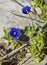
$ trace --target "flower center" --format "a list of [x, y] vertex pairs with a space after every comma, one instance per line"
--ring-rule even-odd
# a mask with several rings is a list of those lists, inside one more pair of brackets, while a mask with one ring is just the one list
[[16, 35], [16, 32], [12, 33], [15, 35]]

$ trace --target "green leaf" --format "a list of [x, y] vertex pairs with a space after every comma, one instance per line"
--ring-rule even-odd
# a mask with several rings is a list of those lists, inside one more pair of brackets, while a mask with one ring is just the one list
[[25, 35], [29, 36], [29, 38], [32, 37], [34, 33], [36, 33], [35, 29], [37, 28], [34, 29], [34, 28], [29, 25], [31, 24], [29, 24], [25, 32]]
[[15, 49], [19, 43], [17, 42], [19, 41], [13, 40], [12, 45], [11, 43], [12, 49]]
[[7, 34], [8, 34], [9, 31], [8, 30], [4, 30], [4, 33]]
[[10, 42], [13, 40], [11, 36], [9, 36], [8, 32], [9, 34], [9, 30], [4, 30], [5, 35], [4, 38], [8, 40]]

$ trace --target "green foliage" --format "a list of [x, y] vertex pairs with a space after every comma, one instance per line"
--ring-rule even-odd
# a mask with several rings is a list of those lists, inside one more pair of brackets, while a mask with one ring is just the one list
[[34, 5], [35, 7], [39, 7], [44, 10], [46, 7], [45, 8], [46, 5], [45, 0], [33, 0], [35, 4]]
[[12, 49], [14, 49], [18, 46], [19, 42], [15, 40], [14, 39], [12, 43], [11, 46], [12, 44]]
[[34, 4], [35, 3], [33, 7], [35, 8], [38, 7], [41, 9], [42, 13], [40, 16], [40, 19], [43, 19], [46, 23], [47, 21], [47, 7], [46, 0], [33, 0]]
[[35, 31], [37, 27], [38, 26], [34, 27], [34, 28], [29, 25], [28, 26], [26, 30], [25, 35], [30, 36], [28, 37], [33, 37], [33, 34], [37, 32]]
[[8, 40], [8, 41], [12, 43], [11, 45], [13, 50], [14, 48], [15, 50], [16, 46], [20, 43], [16, 40], [13, 40], [11, 36], [9, 36], [8, 32], [9, 34], [9, 30], [4, 30], [5, 35], [4, 38]]
[[[30, 39], [29, 41], [30, 42], [30, 50], [34, 60], [35, 59], [35, 60], [37, 59], [40, 62], [44, 58], [44, 55], [45, 55], [45, 51], [47, 49], [47, 30], [44, 30], [44, 32], [39, 32], [35, 36], [34, 35], [36, 33], [36, 29], [37, 27], [35, 29], [32, 29], [32, 27], [30, 26], [27, 27], [27, 30], [25, 32], [28, 37], [28, 34]], [[34, 37], [32, 37], [33, 35]], [[45, 49], [46, 46], [46, 49]], [[30, 34], [30, 35], [29, 34]]]
[[9, 36], [8, 32], [9, 34], [9, 30], [4, 30], [5, 35], [4, 38], [8, 40], [10, 43], [12, 40], [13, 39]]
[[[34, 60], [37, 60], [39, 62], [43, 59], [46, 53], [45, 52], [46, 48], [47, 50], [47, 30], [45, 28], [43, 32], [41, 32], [35, 31], [40, 27], [36, 26], [32, 27], [29, 25], [26, 30], [25, 32], [25, 36], [26, 34], [29, 38], [30, 46], [30, 51]], [[40, 8], [42, 12], [39, 16], [40, 20], [44, 20], [44, 24], [45, 23], [47, 22], [47, 5], [46, 0], [32, 0], [32, 1], [30, 0], [29, 2], [33, 9], [35, 14], [36, 14], [35, 8], [39, 7]], [[16, 47], [19, 43], [20, 42], [16, 42], [18, 41], [12, 39], [8, 34], [9, 31], [8, 30], [4, 30], [5, 35], [4, 38], [6, 38], [9, 42], [12, 41], [12, 48], [15, 49]], [[20, 17], [28, 18], [29, 19], [34, 20], [40, 22], [38, 20], [26, 17], [21, 15], [15, 14], [16, 15]], [[33, 1], [34, 2], [34, 3], [33, 7], [31, 3]], [[13, 0], [11, 1], [15, 2], [17, 1], [15, 0]], [[22, 4], [17, 2], [20, 6], [22, 6], [20, 5]]]
[[43, 40], [45, 44], [45, 47], [47, 47], [47, 29], [44, 29], [43, 36]]
[[[40, 62], [42, 60], [43, 56], [42, 54], [45, 54], [43, 53], [44, 45], [43, 38], [43, 34], [42, 33], [38, 33], [35, 37], [30, 40], [30, 45], [31, 45], [30, 49], [32, 54], [34, 57], [35, 58], [37, 58]], [[41, 58], [41, 56], [42, 56], [42, 57]]]

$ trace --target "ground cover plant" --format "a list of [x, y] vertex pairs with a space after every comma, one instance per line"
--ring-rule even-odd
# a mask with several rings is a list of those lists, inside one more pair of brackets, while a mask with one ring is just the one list
[[[31, 6], [27, 5], [26, 6], [22, 5], [22, 3], [20, 3], [16, 0], [11, 0], [14, 2], [20, 5], [18, 6], [21, 6], [22, 8], [22, 10], [21, 10], [23, 14], [28, 15], [29, 15], [29, 17], [17, 14], [12, 13], [15, 14], [13, 15], [23, 18], [21, 17], [28, 19], [30, 19], [32, 24], [32, 27], [30, 24], [26, 27], [24, 28], [26, 29], [22, 30], [18, 28], [12, 27], [14, 28], [10, 28], [6, 30], [4, 30], [5, 35], [4, 38], [5, 40], [6, 38], [9, 42], [9, 46], [11, 43], [11, 49], [12, 53], [9, 54], [4, 56], [4, 57], [0, 59], [3, 60], [7, 58], [9, 59], [11, 57], [12, 59], [12, 57], [16, 51], [18, 53], [16, 54], [15, 55], [15, 56], [19, 54], [20, 55], [20, 59], [21, 58], [25, 57], [25, 54], [28, 52], [25, 50], [26, 49], [22, 47], [24, 47], [27, 46], [25, 47], [29, 49], [32, 56], [33, 60], [37, 63], [41, 62], [47, 54], [47, 0], [28, 0], [28, 1], [30, 5]], [[34, 14], [34, 15], [39, 17], [39, 19], [34, 19], [31, 17], [31, 13]], [[35, 26], [32, 21], [32, 20], [37, 22], [39, 22], [34, 24], [36, 24]], [[39, 24], [38, 23], [42, 23], [45, 25], [42, 26]], [[17, 51], [14, 50], [17, 48], [20, 47]], [[22, 48], [23, 48], [23, 50], [22, 51], [18, 51]], [[19, 61], [19, 56], [18, 59]], [[32, 10], [33, 8], [33, 12]], [[14, 58], [15, 60], [15, 57]]]

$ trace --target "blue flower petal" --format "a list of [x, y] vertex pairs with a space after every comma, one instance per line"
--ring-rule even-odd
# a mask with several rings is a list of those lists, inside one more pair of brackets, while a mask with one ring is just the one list
[[[21, 33], [19, 28], [11, 28], [11, 32], [10, 30], [9, 34], [13, 39], [18, 39], [20, 37]], [[16, 32], [16, 35], [14, 35], [14, 32]]]
[[[30, 6], [26, 6], [22, 8], [22, 13], [27, 14], [29, 13], [31, 8]], [[28, 10], [28, 13], [27, 12]]]

